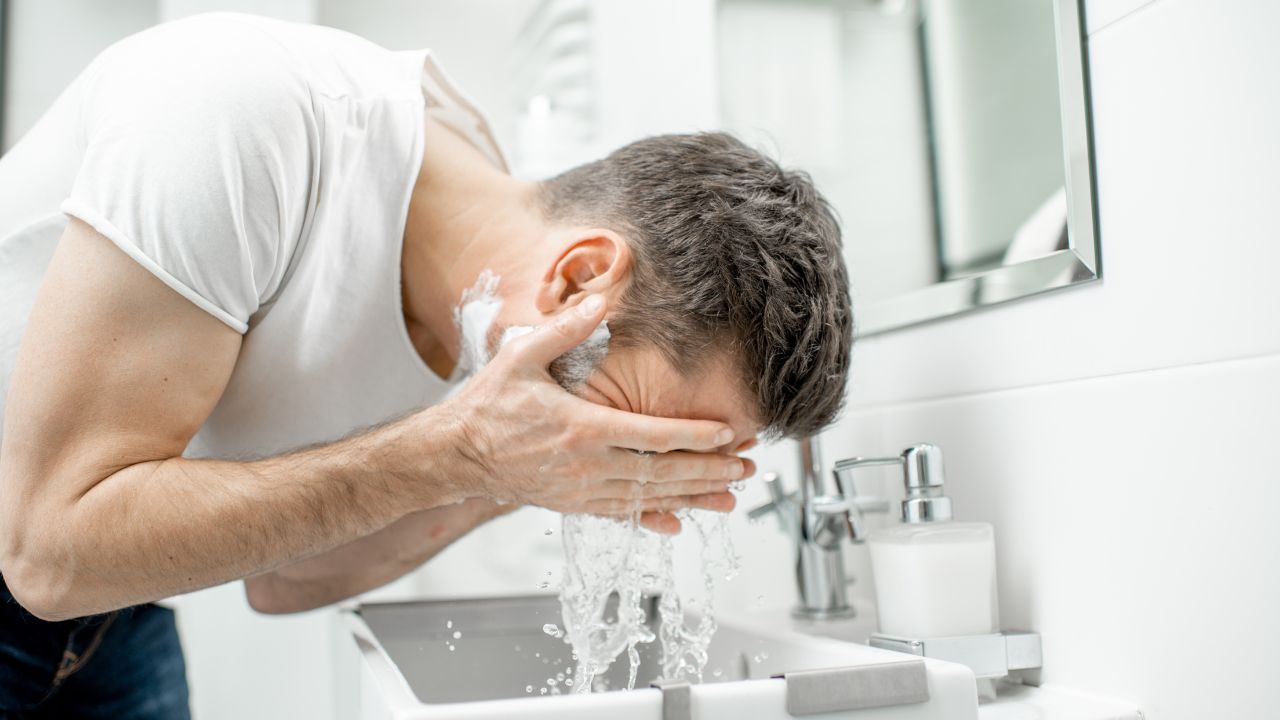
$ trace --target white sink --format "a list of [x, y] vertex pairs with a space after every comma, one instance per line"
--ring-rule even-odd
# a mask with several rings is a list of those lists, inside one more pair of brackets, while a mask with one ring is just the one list
[[[549, 679], [573, 666], [568, 645], [542, 632], [543, 624], [560, 622], [558, 599], [544, 596], [367, 604], [344, 613], [362, 659], [361, 702], [366, 718], [461, 720], [503, 719], [610, 720], [781, 720], [802, 715], [833, 720], [977, 720], [978, 708], [973, 673], [964, 666], [894, 653], [847, 642], [729, 620], [723, 620], [710, 648], [704, 683], [661, 690], [649, 687], [658, 664], [657, 647], [642, 646], [641, 670], [635, 690], [576, 695], [557, 682], [561, 695], [541, 694]], [[625, 686], [626, 661], [616, 663], [607, 676], [611, 687]]]

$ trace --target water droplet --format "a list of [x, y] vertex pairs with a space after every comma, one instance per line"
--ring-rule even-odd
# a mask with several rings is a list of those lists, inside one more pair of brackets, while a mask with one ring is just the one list
[[451, 636], [455, 639], [460, 639], [462, 635], [463, 634], [459, 631], [455, 630]]
[[550, 582], [542, 581], [537, 584], [536, 588], [542, 590], [548, 589], [550, 586]]
[[545, 576], [550, 577], [554, 574], [553, 573], [551, 570], [547, 570], [546, 572], [545, 570]]
[[713, 677], [718, 678], [722, 676], [723, 675], [723, 671], [721, 669], [717, 668], [712, 671], [712, 675]]
[[452, 628], [453, 626], [452, 620], [448, 620], [446, 623], [446, 628]]
[[556, 685], [556, 681], [557, 682], [555, 678], [549, 678], [545, 681], [548, 686], [552, 686]]
[[542, 629], [545, 634], [555, 638], [561, 638], [564, 636], [564, 632], [553, 623], [544, 624]]
[[453, 645], [451, 644], [447, 647], [449, 647], [449, 651], [452, 652], [456, 650], [456, 647]]
[[540, 694], [542, 695], [546, 695], [548, 691], [549, 690], [545, 687], [541, 688], [540, 689]]
[[551, 528], [547, 528], [544, 532], [544, 536], [549, 536], [553, 535], [553, 531]]
[[731, 491], [739, 492], [745, 489], [746, 485], [745, 480], [740, 479], [730, 482], [728, 486]]
[[532, 693], [533, 689], [533, 685], [526, 685], [525, 692], [528, 693]]

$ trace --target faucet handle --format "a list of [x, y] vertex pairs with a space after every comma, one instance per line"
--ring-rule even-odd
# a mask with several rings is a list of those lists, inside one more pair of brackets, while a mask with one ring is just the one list
[[787, 493], [783, 487], [780, 474], [776, 472], [766, 472], [762, 478], [771, 496], [771, 501], [750, 510], [747, 515], [751, 520], [756, 520], [770, 514], [776, 515], [784, 533], [797, 539], [799, 535], [799, 528], [797, 522], [797, 501], [795, 492]]
[[772, 513], [783, 513], [787, 505], [794, 503], [794, 493], [786, 493], [782, 486], [780, 474], [776, 472], [765, 472], [762, 478], [771, 496], [771, 501], [752, 509], [748, 513], [749, 518], [755, 520]]

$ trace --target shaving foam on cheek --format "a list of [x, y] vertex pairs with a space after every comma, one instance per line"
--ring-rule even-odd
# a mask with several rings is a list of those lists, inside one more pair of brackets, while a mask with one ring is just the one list
[[[501, 278], [487, 269], [480, 273], [474, 285], [463, 293], [459, 304], [454, 311], [455, 323], [459, 330], [461, 351], [459, 365], [463, 375], [472, 375], [492, 359], [488, 339], [503, 304], [496, 294]], [[587, 339], [552, 362], [548, 371], [565, 390], [574, 391], [581, 387], [606, 355], [611, 336], [606, 322], [602, 322]], [[499, 349], [510, 340], [533, 331], [533, 326], [512, 326], [505, 329], [497, 344]]]
[[464, 375], [474, 374], [489, 361], [488, 336], [502, 306], [502, 301], [495, 295], [501, 278], [488, 269], [481, 272], [473, 286], [462, 293], [459, 305], [454, 309], [454, 319], [460, 333], [460, 347], [459, 368]]

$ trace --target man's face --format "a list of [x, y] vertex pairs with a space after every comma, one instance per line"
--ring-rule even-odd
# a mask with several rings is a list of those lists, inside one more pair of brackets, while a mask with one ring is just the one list
[[[717, 450], [726, 453], [742, 452], [753, 446], [760, 429], [749, 410], [743, 392], [727, 357], [714, 358], [696, 373], [682, 374], [657, 350], [649, 348], [608, 349], [600, 360], [590, 340], [565, 355], [572, 358], [570, 365], [594, 364], [594, 369], [585, 372], [586, 382], [576, 383], [557, 372], [559, 362], [550, 367], [551, 375], [563, 386], [588, 401], [633, 413], [670, 418], [713, 420], [728, 424], [735, 432], [734, 439]], [[532, 328], [525, 326], [507, 326], [496, 324], [488, 332], [487, 343], [494, 354], [506, 340]]]
[[[601, 359], [589, 340], [565, 355], [573, 357], [569, 365], [594, 364], [594, 370], [575, 373], [586, 378], [580, 385], [557, 373], [559, 363], [553, 363], [551, 373], [560, 384], [588, 401], [634, 413], [669, 418], [713, 420], [728, 424], [735, 432], [734, 439], [717, 450], [726, 453], [742, 452], [753, 446], [760, 428], [749, 409], [744, 391], [727, 354], [711, 358], [695, 373], [680, 373], [658, 350], [651, 348], [608, 348]], [[521, 321], [534, 316], [520, 303], [501, 303], [495, 311], [485, 317], [488, 323], [469, 327], [463, 322], [463, 345], [482, 343], [491, 358], [504, 342], [533, 328]], [[545, 322], [547, 318], [537, 318], [534, 322]]]
[[760, 427], [749, 411], [739, 382], [726, 356], [707, 363], [701, 371], [690, 376], [681, 375], [656, 349], [627, 348], [610, 351], [576, 392], [589, 401], [627, 411], [653, 416], [721, 421], [729, 425], [736, 431], [733, 440], [718, 450], [727, 453], [741, 452], [753, 446]]

